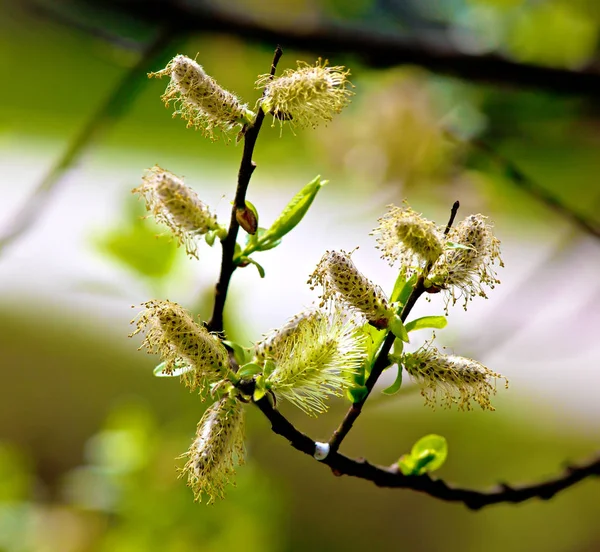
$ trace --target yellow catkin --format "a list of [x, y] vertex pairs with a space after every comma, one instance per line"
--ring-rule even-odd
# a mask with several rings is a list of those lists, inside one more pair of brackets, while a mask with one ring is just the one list
[[327, 406], [325, 402], [328, 396], [339, 396], [351, 385], [352, 377], [362, 365], [365, 357], [365, 334], [360, 331], [355, 321], [333, 305], [328, 305], [327, 311], [316, 311], [297, 319], [298, 323], [284, 326], [279, 333], [275, 333], [265, 350], [266, 357], [274, 361], [276, 367], [267, 379], [267, 385], [275, 394], [277, 398], [287, 400], [310, 415], [315, 415], [326, 410]]
[[244, 414], [243, 405], [233, 398], [226, 396], [216, 402], [206, 410], [197, 428], [197, 433], [186, 455], [188, 459], [183, 472], [187, 475], [188, 485], [192, 488], [195, 500], [201, 501], [203, 496], [207, 496], [209, 504], [217, 498], [223, 498], [226, 486], [232, 483], [236, 465], [242, 465], [244, 457]]
[[220, 229], [216, 216], [209, 209], [198, 197], [195, 191], [184, 184], [183, 180], [172, 173], [156, 166], [146, 172], [141, 185], [133, 189], [132, 193], [137, 193], [144, 198], [147, 210], [151, 212], [156, 221], [168, 226], [180, 245], [184, 246], [188, 254], [197, 257], [197, 237], [203, 235], [212, 230]]
[[402, 363], [407, 372], [417, 383], [421, 388], [421, 393], [425, 398], [425, 403], [433, 407], [439, 402], [442, 406], [450, 408], [454, 403], [462, 410], [471, 410], [473, 401], [485, 410], [494, 410], [491, 401], [491, 397], [496, 394], [496, 380], [503, 377], [499, 374], [494, 372], [475, 360], [453, 355], [446, 355], [427, 345], [417, 351], [403, 356]]
[[432, 221], [427, 220], [408, 206], [402, 207], [390, 205], [388, 211], [379, 221], [379, 225], [373, 232], [377, 237], [378, 247], [382, 252], [382, 257], [388, 260], [392, 266], [398, 260], [404, 271], [422, 268], [428, 263], [433, 264], [441, 255], [444, 249], [444, 243], [443, 234]]
[[281, 76], [273, 79], [270, 75], [261, 75], [256, 84], [258, 88], [265, 88], [265, 93], [261, 104], [264, 111], [273, 115], [274, 119], [273, 126], [278, 119], [281, 125], [286, 122], [298, 128], [315, 127], [324, 122], [328, 122], [348, 104], [353, 93], [349, 88], [352, 84], [346, 79], [350, 72], [341, 66], [328, 67], [326, 62], [319, 59], [314, 66], [298, 61], [298, 66], [296, 70], [289, 69], [283, 72]]
[[159, 354], [165, 363], [163, 371], [167, 374], [172, 373], [183, 365], [193, 368], [184, 372], [181, 377], [184, 383], [191, 389], [196, 389], [200, 392], [204, 391], [207, 385], [215, 384], [227, 378], [230, 370], [228, 352], [220, 341], [202, 326], [195, 322], [188, 312], [178, 304], [165, 300], [152, 300], [144, 304], [145, 309], [135, 321], [136, 329], [131, 336], [141, 332], [145, 333], [145, 338], [140, 348], [145, 347], [152, 353]]
[[215, 139], [214, 130], [228, 132], [237, 126], [250, 122], [256, 116], [236, 96], [220, 87], [213, 78], [207, 75], [202, 67], [195, 61], [183, 55], [178, 55], [162, 70], [149, 74], [150, 77], [169, 77], [170, 81], [162, 98], [167, 106], [173, 101], [175, 106], [174, 116], [178, 115], [188, 122], [188, 127], [192, 126], [203, 131], [206, 136]]
[[313, 290], [318, 285], [323, 287], [322, 306], [330, 299], [341, 300], [348, 306], [363, 315], [369, 323], [378, 328], [385, 328], [394, 314], [382, 289], [364, 276], [355, 266], [349, 254], [343, 251], [327, 251], [322, 258], [308, 282]]
[[462, 296], [465, 310], [469, 301], [476, 296], [486, 297], [485, 287], [493, 288], [500, 282], [497, 277], [494, 265], [504, 266], [500, 254], [500, 243], [493, 233], [492, 226], [486, 217], [480, 214], [475, 214], [467, 217], [452, 230], [448, 237], [449, 241], [465, 247], [456, 249], [447, 249], [434, 265], [430, 273], [427, 284], [443, 290], [446, 294], [447, 300], [453, 304]]

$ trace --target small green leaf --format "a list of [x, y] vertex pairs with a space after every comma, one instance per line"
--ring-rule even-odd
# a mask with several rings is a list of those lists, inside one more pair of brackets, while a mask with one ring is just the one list
[[193, 366], [183, 363], [177, 363], [174, 369], [169, 372], [165, 372], [166, 362], [163, 362], [154, 368], [153, 372], [154, 376], [159, 377], [178, 377], [186, 373], [194, 370]]
[[247, 360], [247, 355], [246, 350], [240, 345], [232, 341], [224, 340], [223, 343], [232, 349], [236, 362], [241, 366], [246, 364]]
[[448, 241], [445, 245], [446, 250], [447, 249], [456, 249], [469, 250], [476, 251], [476, 249], [472, 246], [454, 242]]
[[400, 316], [396, 315], [391, 321], [389, 328], [395, 336], [405, 342], [409, 343], [409, 338], [407, 330], [402, 321]]
[[264, 376], [260, 375], [256, 378], [255, 385], [256, 385], [255, 390], [253, 394], [253, 399], [255, 402], [261, 399], [265, 396], [267, 392], [266, 383]]
[[249, 263], [249, 264], [253, 264], [257, 269], [261, 278], [265, 278], [265, 271], [263, 267], [257, 262], [254, 260], [250, 258], [246, 258], [243, 260]]
[[442, 436], [432, 434], [424, 437], [417, 441], [412, 448], [410, 455], [413, 461], [415, 471], [412, 475], [418, 475], [439, 469], [444, 463], [448, 454], [448, 448], [446, 439]]
[[382, 391], [383, 393], [388, 395], [392, 395], [396, 393], [400, 390], [402, 383], [402, 366], [398, 364], [398, 369], [397, 376], [393, 384], [387, 388]]
[[407, 332], [429, 328], [438, 329], [443, 329], [447, 324], [447, 320], [445, 316], [425, 316], [408, 322], [405, 326]]
[[347, 389], [347, 395], [350, 401], [355, 404], [361, 402], [368, 395], [369, 391], [367, 387], [363, 386], [355, 387]]
[[401, 272], [398, 276], [394, 285], [390, 299], [391, 303], [399, 300], [398, 299], [402, 293], [403, 290], [406, 286], [408, 282], [407, 281], [405, 275]]
[[392, 297], [392, 301], [396, 301], [402, 305], [405, 305], [409, 297], [410, 296], [417, 281], [417, 276], [415, 273], [405, 284], [402, 288], [398, 290], [398, 297], [396, 298]]
[[268, 389], [264, 388], [259, 388], [257, 387], [254, 392], [253, 395], [253, 401], [256, 402], [263, 398], [266, 394]]
[[245, 378], [253, 376], [262, 372], [262, 367], [255, 363], [249, 363], [240, 367], [236, 375], [240, 378]]
[[328, 181], [322, 181], [319, 175], [299, 191], [291, 200], [271, 226], [261, 241], [263, 243], [275, 242], [280, 239], [298, 225], [307, 212], [318, 192]]
[[416, 475], [414, 472], [415, 470], [415, 463], [413, 459], [410, 454], [405, 454], [398, 460], [397, 464], [399, 468], [403, 475], [407, 476]]

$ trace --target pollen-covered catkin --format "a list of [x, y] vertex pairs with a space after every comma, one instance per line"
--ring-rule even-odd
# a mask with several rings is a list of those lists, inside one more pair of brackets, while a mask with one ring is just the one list
[[433, 264], [440, 256], [444, 249], [443, 235], [432, 221], [427, 220], [408, 206], [402, 207], [390, 205], [388, 211], [379, 221], [379, 225], [373, 232], [377, 237], [378, 247], [382, 252], [382, 257], [388, 260], [392, 266], [396, 261], [400, 261], [401, 267], [405, 272], [414, 269], [423, 268], [428, 263]]
[[326, 315], [315, 309], [307, 309], [290, 318], [281, 328], [268, 333], [259, 341], [255, 344], [254, 349], [255, 355], [258, 360], [263, 361], [268, 358], [279, 360], [281, 352], [286, 341], [291, 338], [299, 332], [302, 325], [313, 323], [315, 318], [320, 318]]
[[329, 395], [340, 396], [352, 383], [351, 378], [362, 365], [365, 355], [365, 334], [361, 332], [354, 320], [330, 303], [326, 311], [316, 311], [298, 319], [298, 323], [291, 327], [287, 325], [270, 342], [267, 357], [275, 361], [276, 367], [267, 379], [267, 385], [275, 394], [277, 398], [287, 400], [310, 415], [325, 411], [327, 407], [325, 400]]
[[163, 169], [158, 166], [154, 166], [146, 172], [141, 185], [133, 189], [132, 193], [137, 193], [144, 198], [147, 210], [151, 212], [157, 222], [164, 224], [169, 228], [176, 238], [179, 244], [184, 246], [187, 254], [197, 257], [197, 245], [196, 238], [210, 231], [220, 229], [216, 216], [210, 211], [209, 207], [200, 200], [194, 190], [184, 184], [183, 180], [172, 173]]
[[198, 425], [196, 435], [186, 455], [188, 459], [184, 469], [188, 479], [188, 484], [192, 489], [196, 500], [201, 501], [204, 494], [208, 497], [208, 503], [212, 502], [217, 498], [223, 498], [226, 485], [230, 484], [235, 473], [235, 466], [243, 464], [244, 452], [244, 414], [243, 405], [233, 397], [225, 396], [207, 409]]
[[298, 128], [315, 127], [321, 123], [331, 121], [334, 114], [338, 113], [350, 103], [350, 98], [354, 93], [347, 87], [351, 86], [347, 78], [350, 72], [341, 66], [329, 67], [326, 62], [319, 59], [314, 66], [299, 61], [297, 70], [286, 69], [279, 78], [274, 78], [270, 75], [263, 75], [258, 79], [256, 84], [258, 88], [265, 88], [265, 93], [260, 105], [264, 111], [274, 116], [274, 124], [277, 119], [282, 126], [285, 121]]
[[416, 352], [403, 355], [402, 363], [407, 372], [417, 383], [421, 388], [421, 393], [425, 398], [425, 403], [433, 407], [440, 401], [442, 405], [449, 408], [456, 403], [461, 410], [470, 410], [472, 401], [478, 403], [482, 409], [494, 410], [490, 398], [497, 393], [495, 381], [503, 376], [494, 372], [475, 360], [453, 355], [446, 355], [431, 347], [429, 343]]
[[226, 132], [232, 129], [238, 124], [244, 124], [249, 122], [256, 116], [236, 96], [220, 87], [215, 80], [206, 74], [202, 67], [195, 61], [183, 55], [178, 55], [170, 61], [166, 67], [158, 72], [150, 73], [149, 77], [170, 77], [170, 81], [162, 98], [167, 107], [173, 101], [176, 109], [173, 116], [179, 115], [188, 122], [188, 126], [192, 126], [203, 131], [205, 135], [214, 138], [214, 129]]
[[444, 290], [448, 298], [453, 304], [463, 296], [465, 310], [469, 301], [475, 296], [486, 297], [484, 286], [492, 288], [499, 283], [494, 267], [495, 263], [502, 267], [503, 263], [500, 257], [500, 243], [493, 233], [492, 226], [486, 217], [480, 214], [475, 214], [467, 217], [451, 231], [448, 237], [449, 241], [459, 245], [461, 247], [447, 248], [444, 253], [433, 266], [426, 284]]
[[159, 354], [165, 362], [164, 373], [171, 373], [183, 364], [194, 368], [183, 373], [181, 377], [184, 383], [191, 389], [198, 389], [201, 393], [209, 383], [217, 383], [228, 377], [230, 370], [228, 352], [218, 339], [193, 320], [189, 313], [178, 304], [165, 300], [154, 300], [144, 303], [145, 309], [135, 321], [136, 329], [131, 335], [144, 332], [145, 338], [140, 348], [147, 347], [149, 352]]
[[342, 300], [346, 305], [362, 314], [370, 324], [380, 329], [388, 326], [389, 321], [395, 314], [393, 309], [389, 304], [383, 290], [368, 279], [356, 268], [349, 254], [343, 251], [327, 251], [310, 277], [308, 282], [313, 290], [316, 285], [322, 286], [323, 290], [321, 307], [330, 299]]

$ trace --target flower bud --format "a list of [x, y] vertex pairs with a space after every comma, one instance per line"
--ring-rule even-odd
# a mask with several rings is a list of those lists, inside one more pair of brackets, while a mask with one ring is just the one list
[[[402, 358], [402, 364], [410, 376], [414, 378], [421, 389], [421, 393], [425, 398], [425, 404], [435, 407], [439, 396], [441, 404], [448, 408], [455, 404], [462, 410], [471, 410], [471, 401], [478, 403], [482, 409], [495, 410], [490, 401], [492, 395], [496, 394], [495, 380], [503, 377], [474, 360], [453, 355], [445, 355], [427, 344], [414, 353], [405, 354]], [[508, 383], [504, 377], [507, 387]]]
[[173, 116], [179, 115], [188, 122], [188, 127], [193, 126], [198, 129], [202, 129], [205, 135], [214, 138], [213, 130], [218, 129], [226, 132], [232, 129], [237, 124], [244, 124], [249, 122], [254, 118], [255, 114], [239, 101], [237, 97], [219, 86], [216, 81], [206, 74], [201, 66], [193, 60], [183, 55], [178, 55], [162, 70], [149, 74], [149, 77], [170, 77], [169, 85], [161, 98], [167, 106], [173, 101], [176, 109]]
[[359, 333], [359, 327], [341, 311], [330, 306], [327, 312], [316, 311], [295, 317], [270, 339], [269, 344], [257, 348], [268, 352], [267, 356], [275, 361], [276, 369], [267, 377], [267, 385], [275, 394], [277, 398], [287, 400], [311, 416], [326, 411], [325, 399], [330, 395], [339, 396], [351, 385], [351, 376], [356, 373], [363, 363], [365, 355], [365, 334]]
[[492, 288], [499, 282], [493, 265], [498, 262], [500, 267], [504, 266], [500, 256], [499, 240], [493, 235], [492, 225], [487, 222], [487, 217], [480, 214], [468, 216], [449, 233], [448, 240], [460, 247], [447, 248], [432, 268], [427, 283], [435, 289], [447, 290], [448, 298], [454, 305], [460, 296], [464, 297], [464, 308], [475, 295], [486, 297], [483, 285]]
[[321, 306], [329, 299], [340, 299], [350, 307], [364, 315], [368, 322], [377, 328], [381, 329], [387, 327], [389, 321], [395, 314], [381, 288], [370, 281], [358, 270], [352, 261], [349, 254], [343, 251], [327, 251], [308, 281], [312, 290], [317, 285], [323, 286], [323, 290]]
[[226, 396], [219, 400], [206, 410], [197, 427], [196, 437], [186, 455], [188, 460], [184, 468], [188, 478], [188, 485], [193, 489], [195, 500], [201, 501], [203, 495], [207, 495], [209, 505], [216, 498], [224, 498], [224, 487], [232, 482], [232, 478], [235, 473], [235, 466], [243, 464], [244, 448], [244, 416], [243, 405], [233, 398]]
[[195, 191], [184, 184], [182, 180], [175, 175], [157, 166], [155, 166], [147, 171], [140, 186], [131, 191], [137, 193], [145, 199], [147, 211], [151, 211], [157, 222], [165, 224], [172, 231], [180, 245], [184, 245], [187, 253], [197, 258], [197, 245], [195, 238], [212, 230], [216, 230], [220, 228], [215, 215], [210, 210], [198, 197]]
[[346, 87], [350, 84], [347, 78], [350, 72], [341, 66], [330, 67], [319, 58], [314, 67], [298, 60], [298, 68], [294, 70], [286, 69], [279, 78], [274, 78], [270, 75], [262, 75], [256, 82], [257, 88], [265, 88], [265, 92], [261, 106], [266, 113], [270, 113], [283, 125], [284, 121], [289, 121], [291, 125], [300, 128], [310, 127], [314, 128], [322, 122], [328, 122], [332, 120], [334, 114], [340, 113], [342, 109], [350, 103], [350, 97], [354, 93]]
[[194, 368], [182, 374], [181, 378], [190, 389], [198, 389], [201, 393], [207, 384], [216, 383], [228, 377], [230, 368], [227, 350], [216, 337], [210, 334], [205, 328], [194, 321], [188, 312], [179, 305], [169, 301], [152, 300], [144, 304], [146, 308], [135, 321], [136, 329], [130, 336], [145, 331], [145, 338], [140, 348], [147, 347], [150, 353], [160, 354], [165, 363], [164, 374], [171, 373], [183, 363]]
[[382, 258], [388, 259], [391, 266], [399, 260], [403, 270], [422, 268], [428, 263], [433, 264], [443, 252], [444, 246], [443, 235], [434, 223], [424, 218], [409, 207], [399, 207], [391, 205], [388, 212], [379, 221], [380, 225], [373, 231], [377, 236], [378, 247], [382, 252]]

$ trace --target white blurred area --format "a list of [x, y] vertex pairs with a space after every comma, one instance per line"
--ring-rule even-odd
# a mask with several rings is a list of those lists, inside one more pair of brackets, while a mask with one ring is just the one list
[[[437, 332], [437, 342], [455, 353], [473, 357], [510, 378], [510, 390], [498, 389], [511, 400], [548, 405], [562, 422], [570, 420], [581, 432], [600, 411], [597, 395], [600, 382], [600, 341], [597, 337], [600, 326], [600, 243], [552, 215], [546, 226], [530, 236], [512, 230], [510, 221], [496, 220], [497, 235], [502, 239], [505, 268], [499, 273], [503, 284], [489, 294], [489, 300], [475, 299], [466, 314], [459, 303], [450, 312], [448, 328]], [[114, 347], [135, 347], [126, 336], [131, 330], [129, 322], [135, 313], [131, 307], [149, 299], [149, 288], [118, 266], [107, 261], [91, 245], [92, 237], [123, 214], [122, 204], [130, 189], [137, 184], [144, 169], [158, 161], [132, 149], [125, 158], [118, 152], [104, 150], [95, 153], [68, 174], [52, 196], [33, 227], [0, 255], [0, 301], [5, 309], [18, 307], [22, 312], [57, 312], [99, 327]], [[252, 266], [235, 272], [230, 297], [245, 328], [244, 346], [318, 298], [305, 283], [325, 249], [358, 250], [352, 255], [356, 265], [369, 277], [389, 291], [395, 278], [394, 271], [379, 257], [374, 238], [368, 235], [391, 200], [384, 192], [372, 192], [367, 186], [345, 190], [342, 182], [333, 181], [323, 188], [304, 221], [277, 249], [255, 255], [267, 272], [263, 281]], [[54, 143], [39, 143], [35, 149], [29, 141], [25, 150], [14, 143], [1, 149], [2, 185], [0, 220], [4, 226], [27, 198], [60, 151]], [[190, 304], [201, 290], [213, 286], [218, 274], [221, 247], [200, 246], [200, 261], [190, 260], [180, 264], [163, 297]], [[217, 206], [220, 220], [227, 222], [237, 166], [231, 170], [232, 180], [226, 181], [224, 173], [206, 173], [206, 168], [184, 156], [162, 165], [185, 178], [209, 205]], [[262, 226], [274, 219], [290, 197], [306, 182], [293, 177], [275, 179], [258, 166], [248, 198], [259, 208]], [[412, 317], [443, 312], [442, 298], [434, 296], [431, 302], [420, 301]], [[427, 205], [412, 204], [428, 216]]]

